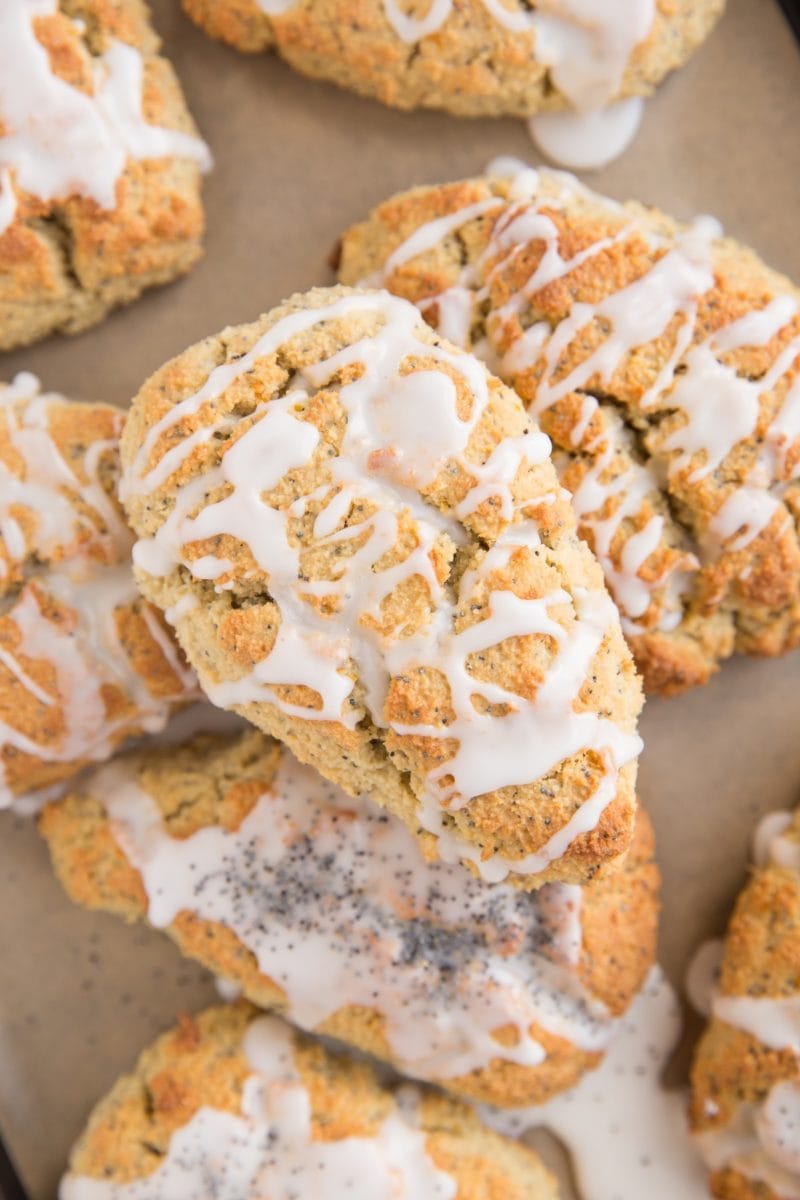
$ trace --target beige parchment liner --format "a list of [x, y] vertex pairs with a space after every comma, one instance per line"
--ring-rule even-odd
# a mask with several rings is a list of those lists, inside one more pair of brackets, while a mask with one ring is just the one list
[[[46, 386], [79, 398], [125, 404], [149, 372], [199, 338], [227, 324], [251, 319], [292, 292], [332, 279], [325, 259], [339, 232], [384, 197], [404, 187], [477, 173], [497, 153], [536, 157], [521, 121], [460, 121], [437, 114], [400, 114], [300, 78], [272, 58], [246, 58], [208, 41], [181, 17], [176, 0], [155, 0], [155, 21], [183, 82], [192, 110], [216, 157], [216, 169], [204, 187], [209, 223], [205, 258], [187, 280], [149, 296], [78, 339], [54, 339], [32, 350], [0, 356], [0, 378], [25, 368], [39, 374]], [[70, 907], [51, 875], [46, 853], [30, 822], [2, 813], [0, 835], [0, 1126], [35, 1200], [48, 1200], [90, 1106], [178, 1010], [196, 1009], [215, 997], [210, 980], [157, 934]], [[800, 58], [777, 6], [769, 0], [729, 0], [728, 12], [704, 49], [650, 101], [639, 138], [623, 158], [588, 181], [613, 197], [648, 200], [681, 218], [708, 210], [772, 264], [800, 280], [797, 215], [800, 192]], [[642, 726], [647, 745], [640, 770], [641, 793], [656, 823], [665, 887], [661, 958], [673, 982], [679, 983], [691, 952], [701, 940], [719, 931], [743, 877], [750, 831], [760, 813], [800, 800], [800, 652], [778, 662], [734, 661], [706, 688], [671, 701], [649, 701]]]

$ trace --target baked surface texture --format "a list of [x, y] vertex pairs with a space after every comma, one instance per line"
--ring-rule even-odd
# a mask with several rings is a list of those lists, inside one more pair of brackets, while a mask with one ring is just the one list
[[22, 0], [5, 0], [0, 17], [0, 68], [7, 88], [0, 97], [0, 350], [28, 344], [55, 332], [76, 333], [99, 321], [112, 308], [135, 299], [145, 288], [166, 282], [186, 272], [198, 258], [203, 227], [199, 172], [210, 164], [209, 151], [199, 139], [171, 64], [158, 54], [159, 43], [142, 0], [56, 0], [34, 7]]
[[[187, 1018], [143, 1052], [133, 1072], [121, 1079], [95, 1109], [73, 1152], [60, 1195], [65, 1200], [95, 1198], [151, 1200], [164, 1194], [165, 1180], [183, 1185], [177, 1193], [189, 1200], [212, 1194], [223, 1200], [256, 1200], [265, 1195], [303, 1194], [352, 1195], [359, 1200], [556, 1200], [557, 1184], [533, 1152], [484, 1128], [469, 1108], [442, 1096], [406, 1086], [397, 1094], [379, 1084], [367, 1065], [337, 1056], [245, 1003], [210, 1008], [194, 1018]], [[289, 1193], [289, 1179], [298, 1191]]]
[[763, 821], [756, 839], [757, 863], [737, 902], [727, 931], [719, 983], [712, 1000], [711, 1019], [695, 1053], [692, 1074], [691, 1123], [710, 1170], [710, 1191], [721, 1200], [776, 1200], [796, 1193], [800, 1184], [800, 1140], [797, 1114], [800, 1109], [800, 1042], [797, 1031], [797, 1014], [800, 1009], [800, 814], [772, 814]]
[[142, 593], [166, 610], [210, 700], [233, 710], [279, 739], [351, 795], [366, 793], [401, 817], [434, 856], [464, 861], [492, 882], [508, 877], [527, 889], [551, 880], [583, 882], [618, 862], [630, 844], [634, 823], [639, 685], [598, 565], [576, 534], [573, 514], [549, 461], [549, 444], [526, 416], [518, 397], [472, 357], [443, 342], [407, 303], [384, 292], [320, 289], [295, 297], [257, 322], [209, 337], [155, 373], [136, 397], [123, 433], [124, 502], [140, 539], [133, 554]]
[[780, 655], [800, 642], [800, 437], [800, 315], [797, 288], [704, 219], [689, 228], [637, 203], [617, 204], [589, 192], [571, 176], [500, 162], [495, 176], [409, 191], [388, 200], [343, 237], [338, 272], [343, 283], [369, 282], [416, 302], [433, 328], [482, 356], [517, 392], [554, 443], [554, 458], [562, 481], [573, 494], [581, 533], [599, 557], [647, 690], [669, 694], [704, 682], [734, 650], [757, 655]]
[[164, 928], [185, 954], [232, 983], [260, 1008], [277, 1010], [307, 1031], [330, 1035], [392, 1063], [398, 1070], [487, 1103], [517, 1107], [543, 1102], [596, 1064], [654, 960], [659, 882], [650, 823], [640, 808], [634, 845], [621, 871], [581, 888], [553, 883], [530, 895], [506, 884], [486, 885], [459, 865], [425, 864], [419, 845], [402, 823], [366, 801], [353, 801], [298, 763], [273, 740], [255, 730], [235, 737], [199, 737], [181, 746], [132, 754], [84, 778], [79, 789], [45, 809], [39, 820], [58, 876], [75, 902]]
[[[576, 20], [566, 6], [551, 5], [546, 19], [518, 0], [470, 0], [457, 4], [412, 5], [394, 0], [364, 0], [355, 8], [344, 0], [314, 0], [286, 5], [256, 0], [181, 0], [188, 15], [214, 37], [245, 51], [274, 50], [301, 73], [333, 83], [399, 108], [438, 107], [460, 116], [530, 115], [544, 110], [563, 109], [573, 102], [586, 41], [576, 35]], [[595, 88], [598, 59], [611, 64], [610, 74], [601, 74], [605, 100], [649, 94], [664, 76], [684, 62], [708, 34], [723, 9], [723, 0], [658, 0], [652, 21], [648, 5], [628, 6], [624, 19], [598, 6], [587, 40], [594, 58]], [[548, 22], [570, 47], [557, 61], [547, 51]]]
[[46, 791], [91, 762], [105, 759], [128, 737], [161, 729], [176, 705], [197, 697], [196, 681], [171, 638], [159, 612], [140, 597], [134, 582], [130, 558], [133, 539], [115, 496], [119, 471], [118, 439], [123, 419], [122, 411], [107, 405], [73, 403], [56, 394], [42, 393], [35, 377], [24, 373], [0, 389], [0, 807], [25, 794]]

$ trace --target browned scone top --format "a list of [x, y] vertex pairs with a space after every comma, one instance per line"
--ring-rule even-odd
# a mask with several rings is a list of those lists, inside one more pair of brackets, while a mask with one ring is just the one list
[[197, 133], [171, 64], [158, 53], [159, 43], [143, 0], [56, 0], [35, 9], [23, 0], [4, 0], [0, 33], [6, 100], [0, 100], [0, 350], [27, 344], [56, 331], [75, 333], [100, 320], [112, 307], [133, 300], [147, 287], [167, 282], [188, 270], [202, 251], [203, 212], [200, 199], [200, 172], [211, 160]]
[[273, 740], [255, 730], [235, 737], [198, 737], [182, 746], [138, 752], [88, 775], [66, 799], [47, 806], [39, 820], [57, 875], [73, 900], [90, 908], [113, 912], [130, 922], [148, 919], [166, 931], [182, 950], [264, 1009], [274, 1009], [305, 1029], [334, 1037], [461, 1095], [504, 1107], [542, 1103], [596, 1066], [620, 1016], [644, 982], [655, 953], [659, 882], [650, 823], [640, 808], [633, 847], [620, 871], [580, 889], [551, 884], [530, 895], [504, 884], [486, 885], [458, 865], [426, 864], [419, 847], [400, 821], [365, 801], [353, 801], [299, 764]]
[[210, 699], [250, 719], [351, 794], [367, 793], [403, 819], [433, 855], [465, 861], [491, 881], [509, 876], [526, 889], [554, 879], [580, 883], [618, 862], [631, 843], [640, 687], [598, 564], [576, 534], [574, 517], [549, 460], [549, 444], [526, 416], [519, 398], [471, 356], [442, 341], [407, 303], [388, 294], [339, 288], [300, 294], [250, 325], [229, 329], [187, 350], [148, 380], [134, 401], [122, 438], [124, 502], [140, 540], [133, 555], [142, 592], [169, 612], [178, 636]]
[[767, 817], [756, 838], [757, 865], [738, 899], [727, 931], [719, 983], [712, 1000], [711, 1020], [696, 1050], [692, 1073], [691, 1123], [709, 1167], [711, 1192], [722, 1200], [777, 1200], [796, 1193], [800, 1187], [800, 1046], [798, 1023], [800, 1002], [800, 818], [797, 812]]
[[121, 1078], [94, 1110], [72, 1154], [60, 1193], [63, 1199], [158, 1200], [169, 1182], [173, 1194], [192, 1200], [213, 1194], [224, 1200], [259, 1200], [266, 1195], [347, 1195], [404, 1200], [557, 1200], [557, 1183], [535, 1153], [482, 1127], [471, 1109], [440, 1095], [407, 1086], [399, 1094], [379, 1084], [368, 1065], [334, 1054], [245, 1003], [213, 1007], [192, 1018], [187, 1017], [143, 1052], [133, 1072]]
[[[570, 103], [562, 88], [563, 74], [552, 70], [538, 43], [537, 27], [529, 6], [518, 0], [465, 0], [455, 4], [416, 5], [394, 0], [362, 0], [356, 8], [346, 0], [318, 0], [281, 4], [251, 0], [181, 0], [186, 13], [211, 35], [244, 51], [274, 50], [302, 74], [322, 79], [399, 108], [438, 107], [462, 116], [524, 115], [566, 107]], [[618, 96], [648, 95], [669, 72], [682, 64], [705, 38], [722, 11], [724, 0], [658, 0], [653, 23], [632, 40], [628, 61], [620, 64]], [[597, 34], [597, 41], [606, 47], [615, 35]], [[597, 25], [603, 27], [603, 13], [598, 12]], [[568, 13], [561, 18], [568, 27], [571, 19]], [[570, 72], [569, 55], [562, 71]]]
[[800, 317], [797, 288], [704, 220], [689, 228], [633, 202], [620, 205], [589, 192], [570, 176], [498, 163], [507, 174], [412, 190], [388, 200], [344, 235], [338, 275], [348, 285], [365, 280], [416, 302], [433, 328], [484, 357], [518, 393], [554, 443], [554, 459], [563, 483], [573, 494], [581, 533], [599, 557], [647, 690], [669, 694], [703, 682], [733, 650], [760, 655], [779, 655], [800, 641], [800, 438]]
[[107, 758], [126, 737], [161, 728], [175, 705], [196, 696], [196, 683], [157, 610], [137, 595], [130, 558], [132, 537], [116, 497], [119, 463], [118, 440], [124, 414], [109, 405], [73, 403], [56, 394], [42, 393], [34, 376], [22, 373], [9, 385], [0, 385], [0, 768], [0, 808], [25, 794], [40, 792], [66, 779], [88, 763]]

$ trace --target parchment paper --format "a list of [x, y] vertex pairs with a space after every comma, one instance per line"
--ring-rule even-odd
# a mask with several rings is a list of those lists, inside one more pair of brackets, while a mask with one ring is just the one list
[[[147, 297], [78, 339], [54, 339], [36, 348], [0, 357], [0, 379], [24, 368], [38, 373], [47, 387], [80, 398], [126, 404], [148, 373], [206, 333], [255, 316], [293, 292], [332, 279], [325, 259], [340, 231], [395, 189], [477, 173], [497, 153], [536, 159], [523, 125], [515, 121], [461, 121], [434, 113], [400, 114], [299, 77], [271, 57], [248, 58], [208, 41], [181, 16], [176, 0], [156, 0], [155, 19], [217, 164], [204, 189], [209, 219], [205, 259], [188, 279]], [[0, 1126], [34, 1200], [49, 1198], [89, 1108], [150, 1039], [182, 1010], [191, 1011], [216, 998], [210, 979], [157, 934], [72, 908], [51, 876], [47, 856], [31, 822], [0, 813]], [[770, 263], [800, 279], [797, 219], [800, 188], [800, 57], [779, 9], [769, 0], [730, 0], [727, 15], [704, 48], [650, 100], [639, 138], [623, 158], [588, 181], [618, 199], [636, 196], [685, 218], [704, 210], [721, 218], [729, 232], [754, 246]], [[649, 702], [643, 721], [646, 748], [641, 767], [641, 796], [655, 819], [665, 882], [661, 958], [676, 985], [696, 944], [721, 929], [744, 874], [749, 836], [758, 813], [800, 801], [800, 654], [776, 662], [734, 661], [707, 687], [679, 699]]]

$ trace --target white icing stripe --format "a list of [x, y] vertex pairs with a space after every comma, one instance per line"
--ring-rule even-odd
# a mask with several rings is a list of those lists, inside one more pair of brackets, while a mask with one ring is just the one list
[[714, 1017], [756, 1038], [762, 1045], [777, 1049], [787, 1049], [800, 1056], [800, 994], [785, 996], [757, 996], [717, 994], [712, 997], [712, 1013]]
[[436, 1167], [426, 1152], [426, 1135], [414, 1126], [418, 1094], [408, 1087], [373, 1137], [318, 1138], [313, 1134], [311, 1100], [296, 1066], [289, 1029], [273, 1018], [264, 1017], [250, 1024], [241, 1045], [252, 1069], [243, 1086], [240, 1113], [232, 1113], [204, 1105], [171, 1135], [167, 1152], [150, 1175], [124, 1183], [69, 1174], [62, 1180], [59, 1200], [203, 1200], [211, 1194], [218, 1200], [288, 1200], [316, 1196], [339, 1197], [355, 1200], [453, 1200], [458, 1189], [454, 1178]]
[[[786, 467], [800, 434], [800, 334], [790, 339], [761, 378], [752, 380], [737, 373], [726, 357], [748, 347], [766, 346], [797, 318], [797, 300], [783, 293], [698, 343], [696, 328], [700, 300], [714, 285], [712, 241], [721, 231], [715, 222], [703, 217], [669, 245], [632, 222], [611, 238], [599, 239], [568, 260], [561, 255], [558, 225], [545, 210], [561, 209], [573, 195], [582, 193], [605, 205], [571, 177], [502, 160], [488, 168], [493, 174], [512, 178], [512, 194], [496, 217], [486, 249], [478, 261], [463, 268], [452, 288], [419, 304], [423, 312], [436, 312], [440, 331], [449, 323], [467, 349], [473, 312], [492, 298], [494, 282], [519, 253], [533, 243], [543, 244], [538, 262], [525, 282], [486, 318], [488, 343], [473, 349], [495, 365], [495, 344], [507, 347], [495, 369], [510, 382], [535, 367], [539, 377], [531, 412], [539, 415], [581, 389], [608, 388], [632, 352], [673, 332], [674, 351], [638, 404], [645, 412], [674, 409], [682, 419], [652, 451], [653, 469], [635, 466], [603, 486], [601, 479], [614, 458], [613, 438], [606, 430], [588, 445], [585, 436], [599, 402], [589, 393], [571, 432], [572, 444], [594, 457], [578, 502], [581, 519], [605, 568], [607, 583], [624, 613], [626, 632], [636, 633], [654, 623], [645, 617], [654, 605], [659, 629], [670, 630], [680, 622], [683, 595], [700, 565], [691, 545], [669, 575], [644, 582], [648, 561], [664, 544], [656, 524], [629, 537], [640, 539], [619, 558], [610, 548], [625, 519], [634, 519], [649, 490], [656, 490], [658, 469], [699, 488], [707, 475], [725, 464], [738, 446], [757, 437], [764, 395], [787, 388], [760, 444], [756, 463], [742, 483], [730, 483], [703, 539], [704, 560], [743, 550], [772, 524], [780, 537], [778, 520], [789, 521], [780, 497], [784, 485], [800, 476], [800, 458]], [[545, 320], [535, 321], [508, 345], [509, 321], [524, 312], [538, 291], [635, 232], [663, 253], [640, 278], [595, 303], [575, 302], [555, 327]], [[436, 227], [453, 230], [473, 219], [474, 204], [418, 227], [387, 261], [379, 275], [382, 282], [390, 282], [393, 263], [405, 263], [437, 246]], [[598, 344], [567, 373], [561, 365], [566, 353], [587, 332], [603, 332]], [[620, 498], [601, 518], [605, 503]]]
[[[107, 808], [114, 836], [142, 877], [149, 902], [149, 921], [163, 929], [185, 910], [230, 929], [255, 956], [260, 970], [285, 990], [288, 1018], [310, 1032], [347, 1004], [379, 1009], [395, 1066], [425, 1080], [454, 1077], [501, 1060], [534, 1067], [545, 1059], [545, 1051], [530, 1034], [533, 1023], [591, 1053], [605, 1049], [615, 1025], [604, 1005], [588, 995], [579, 980], [581, 889], [552, 883], [531, 895], [503, 883], [490, 888], [457, 866], [425, 862], [416, 839], [398, 818], [388, 816], [369, 802], [350, 799], [284, 752], [275, 781], [234, 833], [211, 825], [182, 840], [170, 837], [153, 799], [137, 785], [125, 763], [111, 764], [90, 778], [89, 792]], [[491, 1032], [511, 1026], [518, 1032], [515, 1046], [502, 1046]]]
[[[458, 610], [468, 611], [471, 593], [516, 553], [530, 557], [539, 542], [532, 520], [508, 524], [478, 568], [461, 578], [455, 600], [442, 593], [431, 552], [445, 539], [464, 540], [457, 525], [420, 497], [448, 463], [455, 462], [476, 481], [457, 511], [467, 525], [478, 503], [495, 496], [504, 521], [516, 519], [511, 485], [516, 475], [547, 458], [550, 442], [535, 427], [498, 447], [482, 465], [467, 455], [469, 439], [491, 402], [487, 372], [475, 359], [419, 340], [419, 316], [414, 307], [385, 293], [344, 296], [323, 307], [289, 314], [266, 332], [246, 355], [214, 369], [200, 391], [178, 402], [149, 432], [125, 480], [126, 495], [143, 495], [166, 481], [194, 446], [208, 440], [227, 420], [214, 417], [150, 464], [161, 435], [218, 397], [228, 385], [299, 332], [357, 312], [379, 315], [382, 323], [373, 334], [298, 373], [288, 394], [260, 406], [218, 465], [179, 488], [172, 510], [154, 537], [140, 540], [133, 553], [136, 564], [153, 576], [166, 576], [177, 564], [223, 588], [228, 564], [206, 556], [193, 562], [186, 545], [226, 534], [247, 547], [269, 579], [269, 592], [282, 618], [273, 650], [246, 675], [236, 680], [203, 679], [209, 698], [225, 707], [266, 700], [291, 715], [355, 726], [360, 718], [348, 664], [355, 661], [374, 722], [403, 736], [426, 736], [460, 744], [427, 779], [418, 817], [425, 828], [437, 835], [442, 855], [472, 859], [486, 879], [497, 881], [511, 872], [538, 872], [564, 853], [576, 836], [593, 828], [616, 793], [619, 769], [638, 755], [640, 740], [593, 712], [575, 712], [575, 701], [616, 613], [603, 592], [570, 598], [564, 591], [525, 601], [505, 590], [492, 590], [486, 618], [455, 634]], [[593, 796], [542, 850], [517, 863], [495, 854], [485, 858], [447, 823], [445, 808], [454, 811], [485, 792], [530, 783], [582, 751], [595, 751], [603, 767]], [[361, 369], [338, 393], [348, 421], [338, 455], [327, 459], [330, 484], [284, 511], [263, 499], [288, 472], [312, 460], [320, 443], [317, 428], [301, 417], [310, 394], [357, 365]], [[556, 651], [533, 700], [494, 684], [478, 683], [469, 668], [469, 656], [497, 645], [510, 636], [551, 638]], [[385, 703], [391, 679], [421, 666], [441, 673], [449, 683], [453, 719], [432, 727], [387, 722]], [[287, 522], [322, 500], [313, 533], [324, 542], [362, 538], [354, 553], [340, 558], [337, 578], [308, 582]], [[406, 581], [416, 577], [426, 582], [435, 615], [423, 632], [387, 641], [367, 621], [380, 619], [382, 602]], [[384, 571], [377, 566], [399, 541], [402, 519], [413, 519], [417, 545], [400, 564]], [[318, 707], [290, 705], [273, 692], [277, 684], [304, 684], [318, 696]], [[473, 397], [470, 415], [460, 416], [453, 376], [460, 377]], [[370, 514], [337, 531], [353, 500]], [[507, 709], [501, 718], [476, 708], [476, 694]], [[415, 356], [433, 362], [426, 370], [403, 370]], [[331, 598], [324, 615], [308, 602], [315, 597]], [[223, 500], [201, 506], [218, 487], [225, 491]]]
[[60, 12], [56, 0], [4, 0], [0, 8], [0, 128], [0, 234], [12, 223], [16, 210], [11, 178], [19, 189], [44, 201], [63, 200], [75, 195], [90, 197], [104, 210], [116, 207], [116, 187], [128, 159], [183, 157], [194, 159], [206, 170], [212, 165], [209, 150], [198, 137], [146, 123], [142, 112], [143, 62], [140, 53], [132, 46], [112, 39], [106, 52], [93, 60], [93, 92], [90, 96], [53, 73], [47, 52], [35, 35], [33, 21]]

